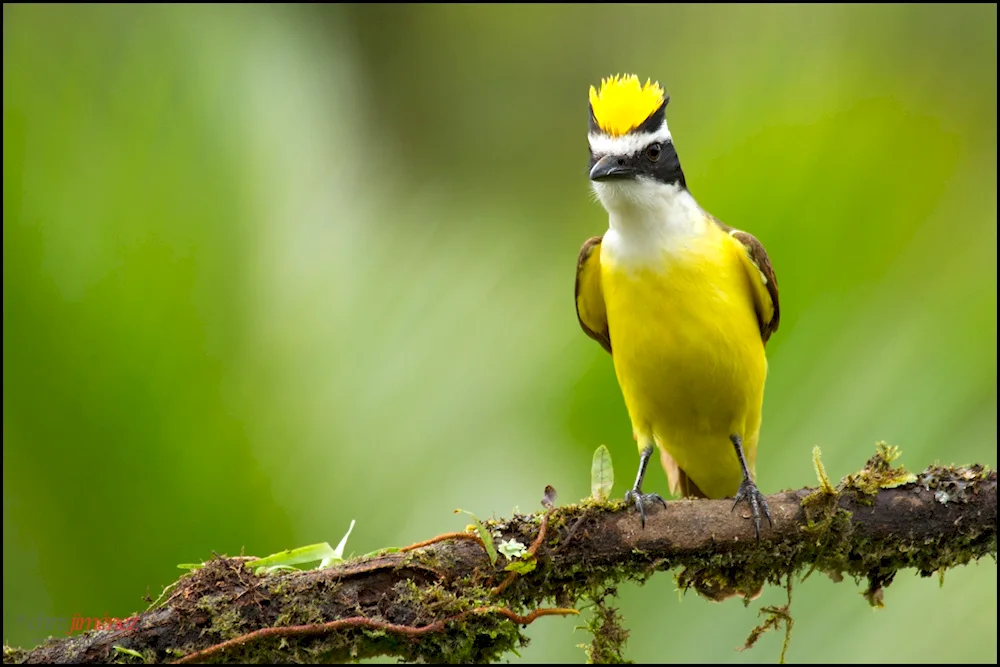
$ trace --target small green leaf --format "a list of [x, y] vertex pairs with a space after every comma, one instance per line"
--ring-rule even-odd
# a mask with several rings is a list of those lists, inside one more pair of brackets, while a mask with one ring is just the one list
[[495, 565], [498, 555], [491, 535], [482, 524], [476, 515], [468, 511], [456, 508], [455, 513], [464, 513], [472, 517], [474, 524], [486, 550], [492, 564]]
[[524, 575], [529, 573], [535, 569], [537, 565], [537, 561], [533, 555], [529, 555], [526, 557], [513, 560], [505, 567], [505, 571], [510, 571], [515, 572], [520, 575]]
[[121, 654], [127, 655], [131, 657], [137, 658], [145, 663], [145, 659], [142, 654], [134, 650], [126, 648], [116, 645], [115, 644], [112, 648], [117, 652]]
[[193, 564], [179, 564], [176, 566], [180, 569], [191, 570], [199, 569], [205, 566], [203, 563], [197, 563]]
[[614, 482], [614, 475], [610, 453], [607, 447], [603, 444], [594, 452], [592, 463], [591, 482], [592, 496], [595, 500], [602, 501], [607, 500], [610, 496]]
[[335, 551], [326, 542], [293, 549], [287, 550], [248, 562], [255, 570], [259, 571], [277, 566], [289, 566], [337, 557]]
[[527, 552], [527, 548], [521, 543], [516, 540], [510, 539], [501, 542], [498, 549], [500, 553], [510, 560], [513, 560], [519, 558]]
[[343, 561], [343, 553], [348, 539], [355, 525], [355, 520], [352, 519], [351, 523], [347, 532], [344, 536], [331, 556], [324, 558], [317, 569], [324, 569], [338, 563]]

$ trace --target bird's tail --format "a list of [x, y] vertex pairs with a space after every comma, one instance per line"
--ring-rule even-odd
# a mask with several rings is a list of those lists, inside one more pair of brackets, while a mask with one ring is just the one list
[[687, 475], [679, 466], [676, 462], [666, 451], [664, 447], [658, 447], [660, 453], [661, 463], [668, 477], [670, 491], [674, 495], [678, 495], [683, 498], [706, 498], [708, 497]]

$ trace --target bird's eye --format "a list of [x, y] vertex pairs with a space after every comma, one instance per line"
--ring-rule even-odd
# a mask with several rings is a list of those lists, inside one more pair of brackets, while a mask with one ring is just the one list
[[655, 163], [660, 157], [662, 150], [660, 144], [653, 144], [646, 149], [646, 155], [649, 160]]

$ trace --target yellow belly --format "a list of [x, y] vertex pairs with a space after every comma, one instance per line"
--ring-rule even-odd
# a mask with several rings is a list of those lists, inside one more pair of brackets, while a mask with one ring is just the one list
[[640, 269], [621, 265], [602, 251], [602, 280], [616, 372], [640, 447], [653, 442], [664, 449], [709, 498], [735, 495], [743, 476], [730, 437], [733, 433], [742, 437], [751, 472], [754, 464], [767, 366], [748, 276], [738, 254], [739, 250], [723, 233], [706, 235], [681, 252], [664, 253], [661, 265]]

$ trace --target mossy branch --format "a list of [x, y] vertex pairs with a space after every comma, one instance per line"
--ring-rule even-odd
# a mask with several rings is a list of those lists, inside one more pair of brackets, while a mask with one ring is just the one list
[[656, 572], [679, 568], [678, 581], [685, 589], [754, 591], [763, 582], [784, 586], [792, 575], [818, 570], [837, 580], [847, 576], [866, 583], [869, 602], [877, 605], [896, 571], [909, 567], [926, 576], [997, 553], [997, 475], [981, 468], [931, 468], [902, 486], [890, 465], [891, 452], [883, 449], [860, 474], [849, 477], [839, 486], [787, 491], [767, 497], [774, 520], [757, 543], [745, 511], [731, 512], [732, 500], [682, 500], [650, 513], [643, 531], [638, 517], [621, 503], [585, 503], [485, 523], [494, 537], [532, 545], [536, 565], [532, 571], [509, 579], [505, 557], [492, 566], [479, 540], [451, 535], [404, 550], [371, 556], [321, 570], [255, 574], [245, 558], [217, 558], [178, 580], [164, 604], [141, 614], [132, 628], [93, 631], [69, 638], [51, 640], [32, 650], [4, 648], [4, 662], [94, 663], [147, 661], [306, 662], [346, 661], [381, 655], [426, 662], [488, 662], [526, 642], [520, 627], [548, 613], [570, 613], [578, 601], [602, 599], [608, 588], [626, 579], [643, 581]]

